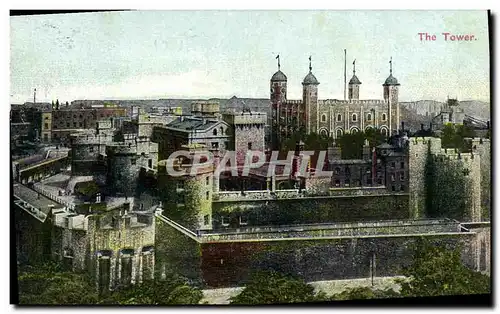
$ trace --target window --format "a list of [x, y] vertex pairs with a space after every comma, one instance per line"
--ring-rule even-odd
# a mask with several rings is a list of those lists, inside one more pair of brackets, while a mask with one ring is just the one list
[[83, 123], [81, 121], [79, 124], [79, 127], [83, 127]]
[[338, 122], [342, 121], [342, 115], [340, 114], [337, 115], [337, 120]]
[[405, 180], [405, 176], [404, 172], [401, 172], [400, 175], [400, 181], [401, 181]]
[[335, 169], [335, 174], [338, 174], [336, 175], [340, 174], [340, 169], [341, 168], [337, 167]]
[[92, 152], [90, 153], [94, 152], [94, 147], [92, 146], [89, 147], [89, 152]]
[[136, 165], [136, 160], [135, 159], [131, 159], [131, 165]]
[[247, 145], [249, 150], [253, 149], [252, 148], [252, 142], [248, 142], [248, 144]]
[[353, 122], [357, 121], [357, 114], [353, 114], [352, 116], [352, 120]]
[[344, 134], [343, 133], [342, 129], [338, 129], [336, 132], [336, 136], [339, 137], [340, 137]]
[[405, 186], [403, 185], [400, 186], [400, 191], [405, 191]]
[[210, 192], [208, 190], [206, 193], [206, 200], [209, 200], [210, 196]]
[[209, 215], [205, 215], [204, 218], [204, 225], [209, 225], [210, 216]]
[[391, 168], [395, 168], [395, 162], [391, 162]]
[[326, 116], [324, 113], [321, 117], [321, 122], [326, 122]]
[[44, 123], [44, 129], [48, 129], [49, 128], [48, 123]]
[[217, 135], [217, 131], [216, 127], [213, 131], [213, 135], [216, 136]]
[[382, 178], [378, 178], [377, 180], [377, 184], [382, 184]]
[[351, 180], [347, 179], [345, 181], [345, 186], [348, 187], [350, 186], [350, 181]]
[[382, 115], [382, 121], [386, 121], [387, 118], [385, 113], [383, 114]]
[[368, 113], [367, 116], [367, 120], [370, 121], [372, 120], [372, 117], [370, 113]]
[[148, 167], [151, 168], [152, 168], [152, 159], [148, 159]]
[[207, 176], [206, 179], [206, 185], [209, 185], [210, 183], [210, 177]]
[[392, 191], [396, 191], [396, 186], [394, 185], [392, 185]]
[[400, 161], [400, 168], [403, 169], [405, 168], [405, 164], [403, 160], [401, 163]]
[[340, 186], [340, 180], [335, 180], [335, 186], [338, 187]]
[[75, 122], [73, 122], [73, 127], [77, 128], [75, 127], [77, 127], [77, 123]]

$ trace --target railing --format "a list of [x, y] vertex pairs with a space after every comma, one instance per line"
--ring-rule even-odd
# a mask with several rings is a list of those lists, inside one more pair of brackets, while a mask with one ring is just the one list
[[55, 195], [48, 191], [43, 189], [39, 185], [35, 184], [33, 186], [33, 190], [56, 202], [60, 204], [65, 205], [68, 210], [73, 211], [75, 210], [75, 205], [74, 203], [67, 200], [65, 200], [59, 196]]

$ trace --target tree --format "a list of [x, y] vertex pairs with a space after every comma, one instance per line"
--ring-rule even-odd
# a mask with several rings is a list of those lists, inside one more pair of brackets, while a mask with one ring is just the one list
[[85, 275], [76, 273], [62, 271], [62, 269], [59, 265], [52, 263], [46, 263], [46, 264], [34, 266], [25, 266], [18, 272], [19, 298], [20, 304], [45, 305], [78, 304], [97, 304], [98, 300], [98, 296], [95, 291], [95, 287], [90, 284]]
[[231, 298], [231, 304], [273, 304], [296, 303], [322, 301], [326, 299], [324, 293], [316, 294], [313, 287], [300, 279], [284, 275], [280, 273], [272, 271], [261, 271], [253, 274], [241, 293], [236, 296]]
[[414, 257], [411, 264], [403, 269], [403, 275], [410, 279], [408, 280], [400, 280], [401, 289], [400, 291], [402, 296], [430, 296], [451, 295], [474, 294], [484, 294], [491, 293], [490, 286], [490, 278], [486, 275], [473, 271], [465, 266], [461, 260], [460, 247], [450, 250], [443, 246], [436, 246], [427, 241], [422, 241], [417, 242], [414, 248]]
[[180, 277], [173, 275], [164, 280], [152, 280], [119, 289], [104, 295], [99, 295], [95, 286], [86, 274], [76, 273], [63, 271], [60, 265], [53, 263], [47, 263], [42, 265], [32, 266], [25, 266], [18, 274], [20, 304], [45, 305], [60, 305], [81, 304], [85, 305], [96, 304], [118, 304], [122, 305], [145, 304], [153, 305], [172, 304], [198, 304], [204, 295], [201, 290], [191, 285]]
[[357, 287], [355, 288], [349, 288], [340, 293], [332, 295], [330, 300], [351, 300], [368, 299], [389, 298], [400, 297], [400, 294], [392, 289], [381, 290], [379, 289], [373, 289], [370, 287]]
[[153, 280], [127, 287], [113, 292], [106, 298], [102, 299], [99, 303], [104, 304], [135, 305], [145, 304], [152, 305], [164, 305], [199, 304], [203, 296], [202, 290], [192, 287], [189, 283], [178, 276], [172, 276], [163, 280]]

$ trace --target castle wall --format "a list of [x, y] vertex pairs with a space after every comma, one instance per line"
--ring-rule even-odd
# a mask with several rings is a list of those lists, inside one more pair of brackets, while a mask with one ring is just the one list
[[[393, 194], [362, 196], [339, 196], [311, 198], [292, 198], [237, 201], [215, 201], [212, 205], [214, 224], [214, 229], [229, 227], [239, 227], [242, 216], [249, 226], [319, 223], [334, 222], [347, 222], [404, 219], [409, 218], [408, 201], [408, 194], [402, 194]], [[222, 220], [229, 222], [228, 226], [222, 226]]]
[[[401, 269], [410, 263], [413, 257], [410, 248], [420, 236], [375, 236], [329, 239], [270, 241], [232, 242], [220, 243], [207, 243], [201, 244], [201, 269], [205, 285], [210, 288], [236, 286], [242, 286], [252, 272], [259, 270], [274, 270], [300, 277], [307, 281], [337, 280], [341, 279], [368, 278], [372, 275], [377, 277], [401, 275]], [[454, 234], [436, 235], [422, 234], [423, 237], [437, 244], [442, 244], [454, 249], [458, 242], [468, 245], [472, 236]], [[464, 262], [468, 258], [464, 254]]]

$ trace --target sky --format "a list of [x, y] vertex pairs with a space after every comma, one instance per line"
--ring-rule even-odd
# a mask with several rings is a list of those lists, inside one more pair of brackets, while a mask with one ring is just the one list
[[[460, 100], [476, 100], [489, 101], [489, 47], [487, 11], [134, 11], [130, 12], [112, 12], [18, 16], [10, 17], [10, 103], [21, 103], [33, 100], [33, 89], [37, 88], [37, 101], [70, 101], [78, 99], [133, 99], [237, 97], [269, 98], [269, 80], [277, 68], [276, 54], [280, 54], [281, 70], [288, 76], [288, 99], [302, 99], [302, 81], [309, 69], [309, 56], [312, 56], [312, 71], [320, 82], [318, 94], [320, 99], [344, 99], [344, 49], [347, 49], [347, 81], [352, 75], [352, 62], [356, 58], [356, 74], [361, 81], [360, 99], [381, 99], [383, 83], [389, 74], [389, 61], [392, 56], [393, 74], [400, 83], [400, 102], [427, 99], [443, 101], [448, 97], [456, 97]], [[442, 32], [460, 35], [475, 35], [472, 41], [445, 41]], [[436, 35], [436, 40], [420, 41], [421, 32]]]

